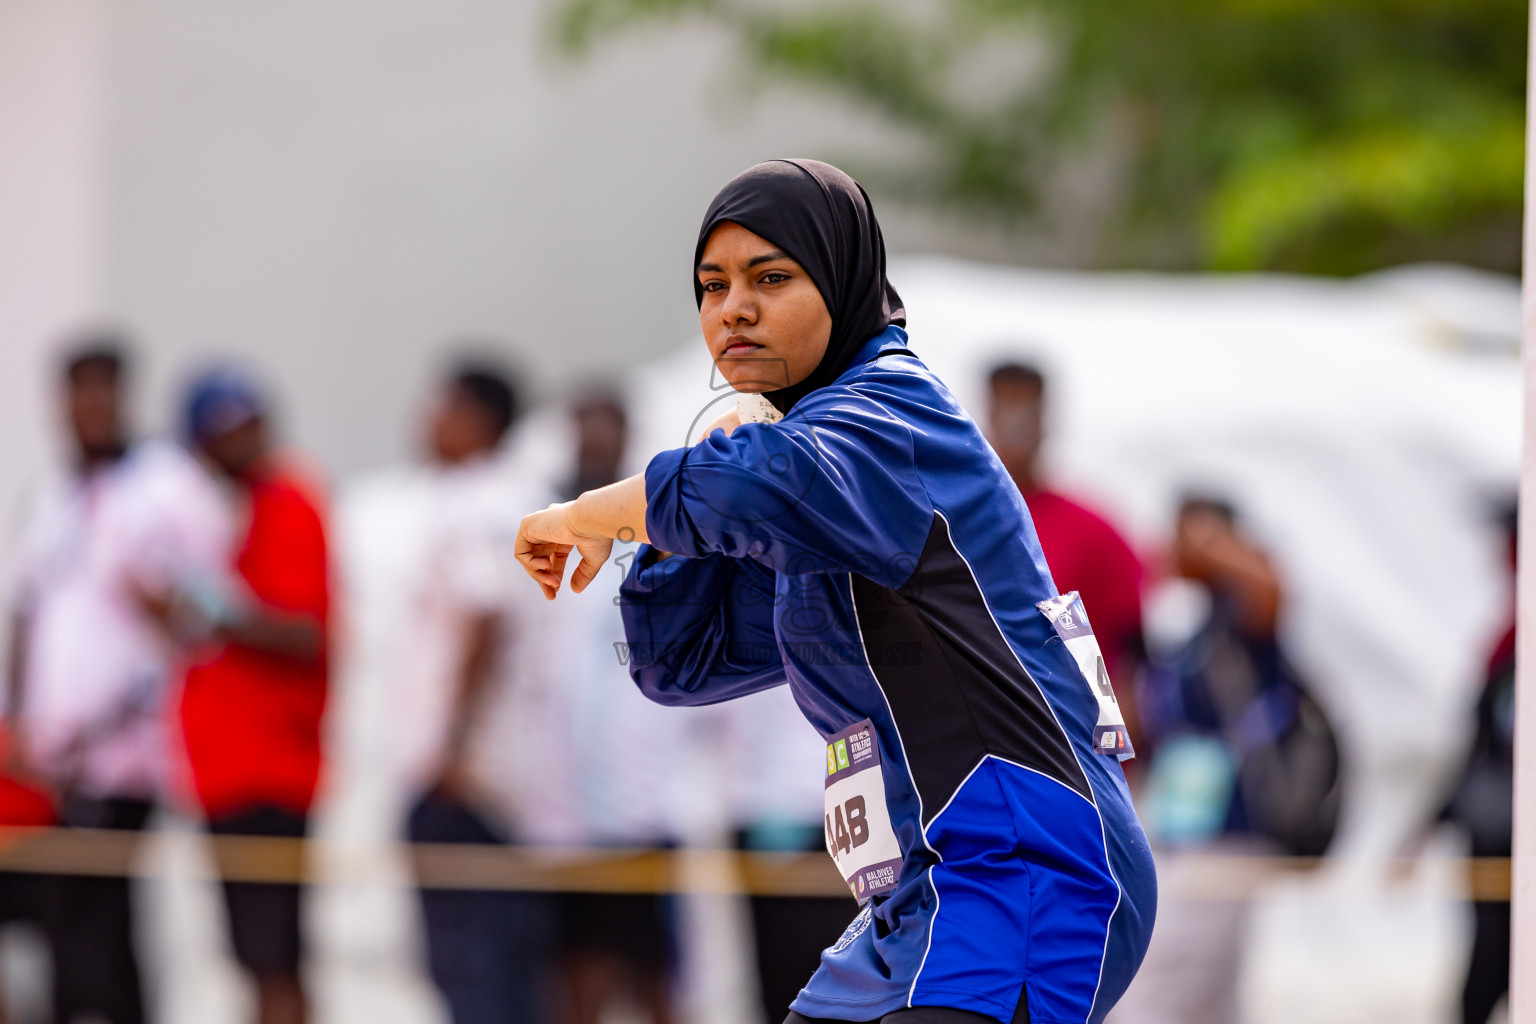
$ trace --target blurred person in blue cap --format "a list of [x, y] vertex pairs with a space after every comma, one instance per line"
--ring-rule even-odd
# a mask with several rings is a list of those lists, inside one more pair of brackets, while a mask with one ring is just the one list
[[[228, 551], [228, 516], [215, 486], [180, 446], [133, 436], [127, 410], [128, 355], [121, 337], [98, 331], [77, 339], [60, 365], [61, 402], [73, 457], [33, 495], [16, 558], [13, 638], [6, 714], [17, 763], [49, 785], [57, 795], [59, 819], [67, 826], [137, 832], [145, 827], [168, 778], [166, 702], [183, 639], [167, 612], [184, 580], [219, 573]], [[136, 950], [131, 882], [122, 875], [58, 877], [48, 911], [53, 959], [53, 1017], [60, 1024], [83, 1020], [138, 1024], [146, 1018]]]
[[[237, 531], [224, 572], [190, 580], [178, 594], [177, 617], [200, 624], [202, 635], [191, 656], [180, 704], [180, 721], [191, 785], [213, 835], [303, 838], [322, 770], [321, 725], [328, 684], [328, 626], [331, 599], [324, 504], [309, 474], [273, 451], [269, 437], [270, 403], [254, 379], [236, 368], [221, 368], [199, 375], [188, 388], [184, 412], [185, 438], [221, 483]], [[301, 1024], [308, 1014], [300, 970], [303, 951], [299, 884], [226, 881], [223, 888], [235, 957], [255, 982], [259, 1024]]]

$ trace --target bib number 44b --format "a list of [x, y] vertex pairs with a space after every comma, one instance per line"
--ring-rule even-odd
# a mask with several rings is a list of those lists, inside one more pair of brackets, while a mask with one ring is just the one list
[[828, 742], [824, 799], [824, 823], [827, 849], [856, 899], [861, 901], [894, 888], [900, 880], [901, 854], [887, 808], [879, 746], [872, 723], [866, 719], [834, 735]]

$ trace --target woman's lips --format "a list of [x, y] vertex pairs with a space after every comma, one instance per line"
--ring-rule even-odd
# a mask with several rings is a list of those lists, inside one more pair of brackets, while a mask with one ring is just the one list
[[731, 336], [722, 355], [729, 357], [738, 357], [748, 355], [764, 347], [742, 336]]

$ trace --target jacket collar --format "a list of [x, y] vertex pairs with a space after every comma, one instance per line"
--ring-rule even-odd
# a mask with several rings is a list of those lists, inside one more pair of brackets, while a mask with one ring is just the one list
[[869, 339], [858, 349], [840, 378], [882, 355], [907, 351], [908, 335], [901, 326], [891, 325]]

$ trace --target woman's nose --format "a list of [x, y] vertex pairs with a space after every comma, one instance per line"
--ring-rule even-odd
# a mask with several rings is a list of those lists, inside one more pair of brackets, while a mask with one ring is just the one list
[[[756, 311], [755, 306], [749, 299], [729, 293], [722, 308], [722, 317], [726, 324], [747, 323], [756, 322]], [[733, 289], [733, 294], [739, 290]]]

